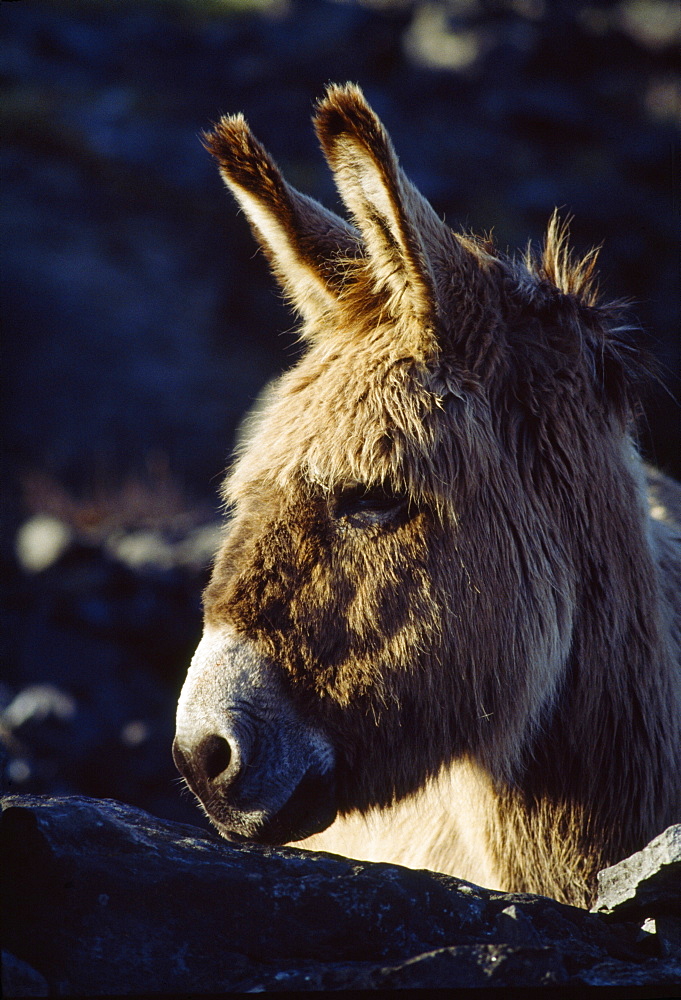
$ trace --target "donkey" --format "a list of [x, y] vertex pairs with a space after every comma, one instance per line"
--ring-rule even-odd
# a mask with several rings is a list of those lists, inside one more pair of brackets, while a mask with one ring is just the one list
[[228, 839], [300, 846], [449, 873], [491, 888], [545, 894], [580, 906], [590, 903], [597, 871], [636, 850], [681, 816], [681, 533], [681, 488], [643, 465], [631, 437], [644, 365], [619, 306], [599, 302], [592, 252], [577, 260], [568, 248], [566, 226], [553, 214], [541, 254], [510, 258], [485, 239], [452, 232], [405, 177], [386, 131], [356, 85], [333, 86], [316, 107], [315, 128], [352, 223], [290, 187], [240, 115], [223, 118], [205, 141], [301, 322], [305, 356], [276, 383], [251, 419], [223, 491], [232, 513], [204, 596], [205, 628], [179, 699], [173, 759], [215, 826]]

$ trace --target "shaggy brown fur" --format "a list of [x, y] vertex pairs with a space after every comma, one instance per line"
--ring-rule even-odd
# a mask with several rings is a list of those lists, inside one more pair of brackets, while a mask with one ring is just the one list
[[[353, 225], [290, 188], [240, 116], [223, 119], [206, 141], [303, 323], [306, 355], [277, 385], [251, 427], [224, 490], [234, 513], [205, 598], [206, 623], [214, 629], [229, 625], [284, 682], [285, 693], [334, 746], [336, 793], [341, 820], [308, 843], [368, 857], [424, 864], [513, 891], [536, 891], [581, 904], [592, 898], [596, 870], [629, 854], [680, 817], [679, 597], [681, 577], [681, 490], [655, 475], [657, 519], [648, 517], [640, 462], [630, 438], [642, 366], [618, 307], [599, 304], [594, 282], [595, 253], [575, 262], [568, 253], [566, 228], [553, 216], [540, 258], [507, 259], [486, 242], [450, 231], [402, 173], [389, 138], [356, 86], [331, 87], [317, 109], [315, 127]], [[422, 853], [407, 840], [421, 837]]]

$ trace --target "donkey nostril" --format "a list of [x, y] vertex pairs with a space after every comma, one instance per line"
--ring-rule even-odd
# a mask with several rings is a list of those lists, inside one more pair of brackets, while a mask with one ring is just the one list
[[204, 774], [208, 780], [213, 780], [226, 771], [232, 758], [232, 754], [229, 742], [221, 736], [214, 735], [207, 738], [201, 745], [198, 752]]

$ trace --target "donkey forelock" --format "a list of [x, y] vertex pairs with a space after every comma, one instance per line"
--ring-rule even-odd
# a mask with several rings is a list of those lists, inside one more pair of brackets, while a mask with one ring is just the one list
[[[318, 732], [333, 750], [336, 805], [341, 812], [387, 805], [414, 791], [457, 758], [476, 762], [492, 780], [514, 786], [541, 757], [538, 735], [551, 729], [574, 756], [590, 728], [602, 728], [613, 705], [595, 707], [625, 646], [635, 672], [659, 656], [660, 613], [630, 431], [642, 366], [619, 305], [600, 305], [595, 280], [595, 251], [579, 261], [569, 253], [566, 226], [553, 214], [541, 254], [510, 259], [485, 240], [451, 231], [404, 175], [386, 131], [356, 86], [330, 87], [316, 109], [316, 131], [351, 221], [347, 222], [290, 186], [240, 116], [223, 118], [206, 140], [301, 322], [304, 356], [274, 387], [250, 421], [223, 491], [233, 517], [204, 599], [212, 650], [223, 640], [240, 663], [258, 662], [259, 686], [270, 669], [297, 708], [289, 713], [316, 761], [328, 760]], [[632, 726], [649, 694], [630, 694], [635, 683], [617, 684], [609, 697]], [[564, 693], [584, 671], [584, 662], [594, 663], [593, 696]], [[565, 775], [552, 792], [568, 813], [577, 808]], [[268, 719], [274, 695], [252, 701]], [[320, 781], [326, 762], [305, 779]], [[209, 669], [199, 656], [196, 677]]]

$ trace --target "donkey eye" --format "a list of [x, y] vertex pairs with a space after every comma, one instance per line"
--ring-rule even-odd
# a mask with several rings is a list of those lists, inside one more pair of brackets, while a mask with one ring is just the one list
[[340, 491], [331, 498], [330, 509], [332, 516], [338, 520], [344, 519], [357, 527], [365, 527], [373, 525], [386, 525], [402, 519], [408, 508], [408, 498], [406, 494], [394, 492], [384, 485], [369, 487], [359, 484]]

